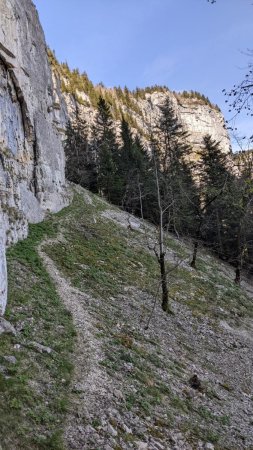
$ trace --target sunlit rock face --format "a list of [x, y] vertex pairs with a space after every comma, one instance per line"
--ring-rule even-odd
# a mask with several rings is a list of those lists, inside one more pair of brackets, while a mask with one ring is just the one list
[[[132, 104], [136, 105], [136, 108], [128, 107], [118, 99], [113, 89], [109, 89], [103, 88], [103, 93], [106, 97], [108, 91], [112, 95], [117, 106], [123, 113], [131, 117], [136, 126], [132, 126], [132, 131], [141, 135], [144, 145], [147, 144], [147, 137], [156, 124], [161, 112], [160, 108], [168, 96], [173, 106], [175, 114], [183, 126], [183, 128], [188, 134], [187, 140], [192, 148], [192, 156], [194, 160], [203, 146], [203, 136], [210, 135], [217, 143], [218, 141], [223, 152], [227, 153], [231, 153], [231, 144], [228, 132], [226, 128], [224, 118], [218, 107], [207, 103], [198, 98], [185, 98], [168, 90], [165, 92], [156, 91], [152, 93], [145, 93], [144, 98], [137, 99], [130, 93]], [[77, 109], [80, 116], [84, 118], [90, 124], [94, 123], [95, 112], [95, 108], [86, 92], [75, 91], [75, 95], [61, 91], [61, 84], [68, 85], [68, 78], [60, 76], [53, 66], [54, 95], [57, 100], [57, 110], [56, 119], [58, 123], [59, 130], [64, 129], [68, 118], [75, 118]], [[120, 121], [115, 120], [115, 128], [118, 136], [120, 136]]]
[[192, 148], [192, 152], [193, 158], [203, 147], [203, 136], [210, 135], [215, 141], [220, 142], [221, 149], [226, 153], [230, 153], [231, 149], [230, 139], [226, 129], [223, 115], [218, 109], [193, 98], [186, 99], [175, 94], [169, 91], [168, 93], [155, 92], [151, 94], [146, 94], [145, 99], [140, 101], [139, 104], [143, 112], [144, 121], [142, 122], [145, 132], [148, 132], [148, 123], [155, 124], [160, 114], [160, 107], [164, 104], [166, 97], [169, 97], [171, 103], [174, 107], [175, 116], [177, 116], [188, 136], [186, 138], [189, 144]]
[[201, 104], [197, 101], [193, 99], [187, 100], [185, 99], [178, 102], [178, 113], [185, 128], [189, 133], [189, 142], [194, 150], [198, 150], [202, 148], [203, 144], [203, 137], [206, 135], [210, 135], [215, 141], [220, 143], [221, 149], [226, 153], [231, 153], [231, 143], [228, 132], [226, 128], [224, 118], [221, 112], [217, 108], [213, 108], [208, 105]]
[[[52, 75], [48, 60], [44, 35], [38, 17], [36, 9], [31, 0], [0, 0], [0, 173], [0, 314], [4, 313], [7, 295], [5, 247], [27, 236], [29, 222], [34, 223], [42, 221], [46, 211], [59, 211], [67, 202], [64, 171], [64, 154], [62, 144], [62, 139], [67, 121], [76, 114], [77, 108], [90, 124], [94, 121], [95, 110], [87, 93], [78, 91], [76, 96], [66, 93], [62, 93], [61, 86], [62, 81], [56, 72]], [[141, 134], [144, 145], [147, 144], [147, 137], [160, 112], [159, 106], [163, 104], [166, 96], [170, 97], [175, 109], [175, 113], [189, 134], [188, 139], [195, 155], [203, 144], [204, 135], [209, 134], [222, 145], [223, 151], [230, 152], [230, 144], [222, 115], [214, 108], [193, 99], [183, 99], [169, 91], [148, 93], [140, 100], [132, 99], [139, 107], [132, 110], [123, 104], [118, 104], [122, 111], [131, 115], [136, 125], [132, 130]], [[120, 122], [115, 120], [116, 133], [120, 136]], [[77, 98], [81, 99], [81, 104], [77, 103]]]
[[66, 204], [64, 166], [64, 154], [59, 133], [55, 125], [54, 102], [51, 70], [48, 63], [44, 35], [38, 19], [37, 12], [31, 0], [0, 0], [0, 153], [0, 314], [4, 313], [7, 292], [6, 279], [5, 246], [27, 236], [28, 230], [28, 222], [37, 222], [43, 219], [46, 210], [57, 211]]
[[[1, 223], [0, 224], [0, 300], [1, 298], [0, 305], [0, 315], [3, 314], [6, 306], [7, 300], [7, 270], [6, 266], [5, 249], [5, 231]], [[2, 219], [1, 214], [0, 215], [0, 219]]]

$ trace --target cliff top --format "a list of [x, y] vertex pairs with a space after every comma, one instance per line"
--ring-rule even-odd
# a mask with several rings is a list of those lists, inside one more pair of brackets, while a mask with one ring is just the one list
[[182, 103], [207, 105], [220, 111], [219, 107], [211, 103], [211, 101], [204, 95], [196, 91], [188, 91], [178, 92], [172, 91], [166, 86], [155, 85], [142, 88], [137, 88], [134, 90], [130, 90], [125, 86], [124, 88], [118, 87], [107, 88], [101, 83], [94, 85], [86, 73], [80, 73], [78, 69], [71, 70], [67, 63], [59, 63], [54, 53], [48, 48], [48, 56], [53, 70], [61, 79], [62, 91], [75, 95], [77, 101], [81, 104], [88, 105], [79, 94], [83, 91], [88, 97], [92, 106], [96, 108], [99, 97], [103, 96], [112, 107], [112, 110], [116, 119], [120, 118], [123, 113], [122, 109], [116, 104], [117, 101], [123, 105], [131, 109], [135, 112], [141, 114], [141, 109], [137, 107], [137, 102], [146, 99], [146, 94], [160, 93], [170, 93], [174, 95], [178, 101], [181, 101]]

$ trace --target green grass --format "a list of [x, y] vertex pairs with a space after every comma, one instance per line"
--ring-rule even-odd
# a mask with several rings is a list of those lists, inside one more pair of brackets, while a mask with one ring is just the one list
[[[1, 336], [0, 343], [0, 365], [5, 365], [7, 378], [0, 374], [0, 440], [3, 450], [7, 450], [11, 448], [26, 449], [43, 449], [64, 450], [62, 435], [64, 416], [66, 412], [68, 387], [72, 372], [71, 354], [75, 335], [71, 316], [60, 301], [54, 286], [39, 257], [36, 248], [44, 238], [56, 236], [57, 229], [54, 220], [50, 219], [40, 224], [30, 226], [29, 238], [17, 244], [8, 251], [9, 297], [6, 319], [21, 330], [16, 337]], [[52, 348], [54, 352], [50, 355], [37, 353], [28, 345], [32, 340]], [[14, 355], [17, 359], [17, 364], [12, 365], [4, 360], [5, 355]], [[15, 343], [21, 345], [20, 350], [14, 348]]]
[[[124, 310], [124, 303], [131, 294], [128, 289], [136, 288], [134, 292], [149, 296], [156, 293], [159, 279], [159, 268], [155, 256], [147, 250], [144, 236], [101, 217], [101, 212], [107, 209], [117, 209], [90, 193], [93, 204], [87, 204], [81, 194], [76, 193], [70, 206], [41, 224], [31, 226], [29, 238], [10, 249], [8, 253], [9, 279], [9, 302], [6, 318], [21, 329], [18, 337], [2, 336], [0, 342], [0, 365], [6, 366], [7, 380], [0, 374], [0, 439], [3, 450], [8, 450], [13, 446], [19, 449], [43, 449], [64, 450], [62, 435], [64, 418], [68, 409], [68, 389], [72, 374], [71, 354], [73, 350], [75, 334], [71, 317], [62, 304], [36, 250], [37, 246], [47, 237], [56, 237], [59, 232], [63, 237], [62, 241], [46, 245], [44, 249], [70, 283], [87, 293], [95, 300], [90, 306], [97, 321], [97, 336], [101, 341], [104, 357], [100, 364], [111, 378], [127, 364], [132, 366], [132, 370], [123, 372], [127, 387], [124, 392], [126, 408], [145, 418], [148, 414], [154, 416], [161, 406], [170, 415], [166, 425], [169, 429], [180, 415], [180, 425], [188, 432], [188, 416], [193, 415], [199, 426], [191, 429], [192, 439], [201, 439], [216, 443], [220, 437], [207, 425], [215, 423], [216, 428], [227, 427], [229, 423], [229, 416], [214, 416], [206, 406], [197, 407], [181, 392], [176, 392], [167, 380], [177, 379], [183, 385], [188, 369], [186, 363], [166, 358], [159, 341], [145, 337], [142, 329], [132, 329]], [[209, 317], [214, 325], [216, 320], [222, 318], [221, 307], [228, 318], [253, 317], [253, 304], [243, 291], [230, 280], [219, 273], [219, 262], [213, 258], [206, 258], [201, 254], [198, 263], [198, 270], [189, 270], [182, 266], [168, 275], [170, 299], [188, 306], [196, 318]], [[188, 253], [179, 242], [169, 236], [167, 243], [170, 249], [177, 253], [178, 257], [185, 257]], [[32, 340], [50, 347], [55, 351], [50, 355], [36, 353], [29, 344]], [[17, 365], [11, 365], [4, 360], [3, 355], [16, 355]], [[207, 397], [211, 401], [216, 401], [215, 393], [209, 389]], [[125, 325], [119, 332], [114, 329], [118, 320]], [[21, 344], [21, 350], [13, 349], [16, 343]], [[189, 358], [192, 349], [184, 347]], [[162, 427], [152, 433], [162, 433]], [[217, 288], [218, 284], [223, 286], [222, 290]], [[131, 392], [133, 385], [137, 392]], [[143, 308], [147, 316], [146, 304]], [[165, 374], [164, 380], [159, 374]]]
[[[206, 266], [202, 263], [197, 271], [190, 271], [184, 268], [180, 267], [173, 273], [170, 286], [170, 296], [176, 300], [185, 304], [190, 307], [194, 315], [200, 317], [204, 315], [212, 319], [221, 319], [222, 315], [222, 308], [225, 315], [232, 319], [236, 317], [242, 318], [245, 317], [253, 317], [253, 305], [252, 301], [242, 289], [233, 282], [233, 279], [230, 280], [219, 273], [219, 268], [218, 263], [211, 267], [210, 275], [206, 275], [209, 262], [206, 262]], [[216, 285], [222, 285], [224, 289], [220, 290]]]
[[[107, 297], [111, 295], [117, 295], [123, 290], [124, 286], [132, 285], [149, 292], [154, 292], [154, 281], [149, 279], [152, 272], [154, 280], [158, 279], [158, 269], [156, 260], [142, 248], [134, 248], [129, 245], [125, 230], [114, 224], [112, 229], [112, 223], [98, 216], [97, 215], [97, 205], [93, 206], [83, 204], [81, 208], [83, 214], [80, 214], [80, 198], [76, 196], [73, 203], [72, 216], [73, 220], [71, 224], [69, 222], [67, 230], [63, 220], [64, 237], [66, 238], [66, 244], [61, 244], [46, 247], [46, 252], [56, 263], [64, 275], [69, 278], [74, 286], [89, 292], [96, 297]], [[96, 222], [94, 222], [94, 215], [96, 215]]]
[[[105, 357], [101, 364], [111, 378], [126, 364], [132, 365], [133, 369], [125, 375], [137, 389], [137, 393], [126, 392], [126, 408], [134, 411], [142, 417], [152, 414], [163, 405], [171, 414], [170, 427], [179, 413], [183, 417], [192, 414], [201, 424], [214, 423], [218, 426], [225, 426], [230, 422], [226, 416], [214, 417], [207, 408], [203, 407], [195, 411], [194, 406], [190, 400], [174, 393], [170, 385], [157, 381], [157, 371], [162, 370], [182, 381], [187, 368], [176, 361], [166, 365], [157, 345], [151, 350], [147, 351], [142, 333], [129, 331], [127, 325], [123, 334], [114, 335], [114, 323], [117, 316], [121, 321], [123, 312], [116, 306], [120, 294], [126, 295], [124, 288], [135, 287], [151, 295], [156, 292], [159, 275], [159, 268], [155, 257], [147, 250], [143, 237], [101, 217], [100, 213], [106, 209], [106, 204], [93, 197], [94, 205], [86, 205], [80, 195], [76, 195], [71, 208], [71, 223], [67, 215], [62, 217], [61, 228], [67, 244], [53, 244], [45, 249], [63, 274], [68, 277], [72, 284], [82, 290], [90, 293], [92, 297], [101, 300], [98, 307], [103, 316], [103, 326], [100, 331]], [[169, 275], [170, 297], [176, 301], [187, 305], [195, 316], [200, 318], [207, 316], [214, 321], [222, 316], [218, 308], [223, 308], [231, 318], [244, 311], [249, 316], [253, 315], [252, 303], [239, 287], [235, 286], [233, 281], [220, 274], [218, 261], [213, 258], [206, 259], [200, 255], [198, 270], [188, 270], [184, 267], [180, 267]], [[168, 246], [182, 258], [187, 252], [178, 242], [168, 237]], [[198, 433], [201, 438], [216, 442], [218, 437], [204, 426], [201, 426]], [[216, 284], [224, 286], [221, 294]], [[114, 310], [114, 316], [110, 316], [112, 306]], [[135, 242], [138, 238], [138, 246]]]
[[[133, 286], [150, 294], [155, 294], [159, 281], [159, 267], [155, 255], [149, 252], [146, 245], [144, 236], [137, 232], [132, 232], [112, 222], [101, 217], [100, 213], [109, 208], [103, 200], [91, 194], [93, 205], [86, 204], [81, 194], [76, 194], [72, 204], [68, 209], [68, 214], [60, 213], [61, 226], [67, 244], [61, 243], [46, 247], [46, 251], [56, 264], [64, 275], [70, 279], [73, 285], [97, 298], [104, 298], [115, 297], [124, 291], [124, 287]], [[206, 258], [200, 252], [198, 262], [198, 270], [189, 270], [180, 266], [168, 274], [169, 294], [171, 299], [187, 304], [196, 316], [208, 315], [213, 320], [221, 316], [221, 307], [232, 317], [253, 317], [253, 303], [242, 290], [231, 280], [219, 273], [219, 262], [214, 258]], [[185, 257], [189, 253], [178, 240], [168, 237], [166, 241], [169, 248], [175, 252], [179, 258]], [[220, 291], [216, 286], [221, 284], [224, 288]], [[168, 269], [172, 268], [173, 264], [167, 263]], [[118, 209], [110, 205], [109, 209]]]

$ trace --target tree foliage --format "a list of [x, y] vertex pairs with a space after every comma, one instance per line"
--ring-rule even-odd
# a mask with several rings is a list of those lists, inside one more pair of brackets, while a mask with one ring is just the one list
[[117, 194], [116, 189], [118, 178], [118, 166], [117, 162], [118, 158], [118, 146], [116, 140], [110, 108], [104, 99], [105, 98], [100, 97], [98, 102], [95, 123], [93, 126], [92, 135], [92, 144], [96, 158], [98, 178], [97, 179], [99, 193], [104, 196], [110, 201], [117, 203]]
[[[112, 115], [112, 106], [101, 96], [97, 104], [97, 111], [91, 131], [77, 110], [75, 121], [67, 125], [65, 146], [66, 156], [66, 174], [68, 179], [92, 190], [123, 209], [146, 219], [158, 226], [159, 236], [155, 250], [161, 273], [161, 282], [163, 293], [163, 308], [168, 310], [168, 293], [166, 263], [166, 248], [164, 241], [167, 230], [179, 236], [190, 236], [193, 240], [192, 267], [198, 268], [197, 255], [199, 244], [205, 244], [215, 252], [219, 257], [228, 261], [234, 265], [236, 270], [236, 282], [240, 281], [242, 268], [252, 269], [253, 265], [253, 187], [252, 174], [253, 158], [240, 158], [238, 171], [230, 154], [224, 153], [220, 143], [216, 142], [209, 136], [205, 136], [202, 149], [199, 154], [198, 161], [193, 164], [190, 160], [191, 148], [188, 144], [188, 137], [176, 115], [174, 107], [169, 97], [160, 107], [160, 113], [151, 128], [149, 145], [145, 149], [138, 135], [134, 135], [129, 122], [122, 115], [120, 135], [116, 136], [115, 125]], [[125, 96], [130, 95], [125, 88]]]
[[73, 183], [78, 184], [95, 192], [97, 192], [97, 178], [96, 165], [88, 141], [88, 128], [87, 124], [77, 111], [75, 119], [72, 122], [68, 121], [66, 128], [66, 136], [64, 144], [66, 159], [66, 164], [65, 168], [66, 178]]
[[[248, 64], [248, 69], [242, 80], [234, 85], [232, 89], [223, 89], [223, 94], [227, 97], [226, 102], [230, 108], [228, 112], [234, 113], [232, 118], [230, 122], [239, 114], [243, 112], [248, 116], [253, 117], [253, 66], [252, 59], [253, 51], [248, 49], [247, 53], [250, 58], [250, 62]], [[230, 126], [228, 129], [232, 130], [234, 133], [238, 129], [234, 126]], [[253, 133], [249, 137], [249, 142], [253, 143]], [[207, 0], [209, 3], [214, 4], [218, 0]], [[246, 140], [246, 135], [239, 139]]]

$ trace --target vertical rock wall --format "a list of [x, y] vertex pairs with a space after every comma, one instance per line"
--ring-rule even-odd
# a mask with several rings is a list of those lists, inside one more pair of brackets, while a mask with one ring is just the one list
[[38, 17], [37, 12], [31, 0], [0, 0], [0, 314], [4, 313], [7, 295], [5, 251], [5, 246], [27, 236], [28, 228], [28, 222], [37, 222], [42, 220], [46, 211], [59, 211], [67, 202], [65, 187], [64, 164], [64, 154], [59, 134], [56, 125], [56, 120], [53, 106], [55, 102], [53, 91], [51, 70], [48, 63], [45, 39]]
[[[53, 84], [51, 70], [48, 61], [44, 36], [36, 10], [31, 0], [0, 0], [0, 315], [4, 313], [7, 296], [7, 281], [5, 251], [6, 246], [26, 237], [28, 232], [28, 223], [42, 221], [46, 211], [58, 211], [67, 203], [64, 172], [64, 154], [61, 141], [61, 136], [69, 117], [73, 117], [77, 106], [75, 96], [61, 93], [61, 79], [55, 74]], [[144, 99], [137, 101], [141, 113], [139, 114], [122, 104], [122, 110], [132, 115], [145, 140], [145, 135], [149, 133], [150, 123], [154, 122], [159, 114], [159, 107], [164, 101], [166, 95], [170, 96], [175, 107], [175, 111], [189, 133], [189, 140], [195, 153], [201, 148], [204, 134], [211, 134], [214, 139], [220, 140], [224, 151], [230, 152], [229, 138], [224, 126], [224, 119], [218, 111], [207, 105], [194, 101], [179, 101], [169, 90], [167, 93], [155, 92], [151, 94], [146, 94]], [[88, 123], [92, 123], [95, 112], [86, 93], [78, 91], [78, 96], [85, 100], [85, 105], [78, 106]], [[119, 122], [114, 123], [119, 135]]]

